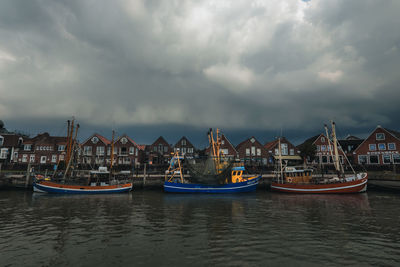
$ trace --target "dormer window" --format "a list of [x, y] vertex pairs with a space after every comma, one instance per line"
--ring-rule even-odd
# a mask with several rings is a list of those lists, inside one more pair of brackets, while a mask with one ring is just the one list
[[376, 133], [376, 140], [385, 140], [385, 134], [383, 133]]
[[97, 138], [96, 136], [91, 139], [91, 140], [93, 144], [95, 144], [99, 141], [98, 136]]

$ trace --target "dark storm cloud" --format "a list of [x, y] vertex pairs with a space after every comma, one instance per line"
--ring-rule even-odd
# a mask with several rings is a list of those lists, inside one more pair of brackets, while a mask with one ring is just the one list
[[315, 1], [176, 1], [172, 3], [161, 1], [120, 0], [116, 1], [21, 1], [13, 0], [0, 2], [0, 118], [18, 128], [25, 128], [22, 124], [45, 125], [75, 115], [87, 129], [97, 129], [102, 126], [137, 131], [142, 127], [150, 130], [159, 125], [179, 129], [200, 129], [219, 126], [234, 134], [239, 132], [249, 137], [252, 131], [261, 135], [268, 130], [271, 135], [283, 128], [290, 133], [315, 133], [328, 119], [335, 119], [340, 126], [351, 130], [364, 129], [368, 131], [379, 124], [396, 129], [399, 122], [397, 118], [399, 93], [400, 33], [399, 1]]

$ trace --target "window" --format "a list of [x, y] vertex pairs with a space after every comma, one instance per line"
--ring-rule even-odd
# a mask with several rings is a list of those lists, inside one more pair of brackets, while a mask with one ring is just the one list
[[358, 163], [361, 164], [367, 164], [367, 156], [365, 155], [359, 155], [358, 158]]
[[392, 155], [393, 157], [393, 163], [396, 164], [400, 164], [400, 155], [398, 154], [394, 154]]
[[182, 139], [181, 144], [183, 146], [187, 145], [186, 144], [186, 140], [184, 139]]
[[157, 146], [154, 146], [153, 149], [154, 152], [157, 152]]
[[259, 148], [257, 148], [257, 156], [261, 156], [261, 149]]
[[2, 146], [4, 142], [4, 137], [0, 136], [0, 146]]
[[140, 149], [136, 149], [135, 154], [135, 156], [138, 156], [138, 150]]
[[126, 144], [128, 142], [127, 138], [123, 137], [122, 139], [121, 137], [121, 142], [122, 144]]
[[279, 149], [275, 149], [275, 155], [279, 155]]
[[376, 140], [385, 140], [385, 134], [383, 133], [376, 133]]
[[322, 163], [327, 163], [328, 159], [327, 156], [322, 156]]
[[372, 151], [376, 151], [376, 144], [369, 144], [369, 150]]
[[391, 155], [390, 154], [387, 154], [382, 156], [383, 158], [383, 163], [386, 164], [390, 164], [391, 162]]
[[321, 142], [324, 143], [325, 143], [325, 137], [321, 137]]
[[33, 163], [35, 162], [35, 155], [30, 155], [30, 162]]
[[84, 146], [84, 150], [83, 154], [87, 156], [91, 156], [92, 154], [92, 147], [90, 146]]
[[27, 154], [23, 154], [22, 157], [22, 162], [27, 162], [28, 155]]
[[251, 148], [251, 155], [254, 156], [256, 155], [256, 149], [253, 145]]
[[290, 149], [290, 155], [294, 155], [294, 149]]
[[370, 155], [369, 158], [369, 163], [372, 164], [379, 164], [379, 159], [378, 155]]
[[45, 164], [47, 159], [47, 157], [45, 156], [41, 156], [40, 161], [41, 164]]
[[101, 156], [105, 155], [104, 154], [104, 150], [105, 152], [104, 147], [105, 146], [100, 146], [96, 147], [96, 155]]
[[187, 151], [189, 153], [193, 153], [193, 148], [188, 148]]
[[339, 160], [342, 165], [344, 162], [343, 156], [341, 155], [339, 155]]
[[282, 145], [281, 143], [281, 147], [282, 155], [288, 155], [288, 144], [284, 143]]
[[57, 161], [57, 155], [52, 155], [52, 159], [51, 162], [54, 163]]
[[186, 147], [183, 147], [182, 149], [182, 153], [185, 154], [186, 152]]
[[320, 151], [321, 150], [320, 145], [317, 145], [317, 151]]
[[250, 140], [251, 143], [254, 143], [255, 141], [254, 137], [253, 139], [252, 137]]
[[222, 140], [221, 143], [223, 146], [225, 144], [225, 140]]
[[64, 151], [65, 149], [65, 145], [58, 145], [58, 151]]
[[164, 153], [168, 152], [168, 147], [166, 146], [164, 146]]
[[250, 156], [250, 149], [248, 148], [246, 148], [246, 156]]
[[135, 150], [135, 148], [134, 147], [130, 147], [129, 150], [129, 154], [132, 155], [134, 154]]
[[96, 144], [99, 140], [96, 136], [91, 139], [91, 140], [93, 144]]
[[379, 143], [378, 146], [379, 150], [386, 150], [386, 144], [384, 143]]
[[8, 150], [7, 148], [2, 148], [0, 151], [0, 159], [6, 159], [7, 158]]
[[61, 154], [59, 157], [59, 159], [60, 161], [64, 160], [64, 154]]
[[388, 150], [396, 150], [396, 147], [395, 143], [388, 143]]
[[324, 145], [321, 146], [321, 151], [326, 151], [326, 146]]
[[26, 151], [30, 151], [32, 149], [32, 145], [30, 144], [25, 144], [24, 147], [25, 152]]
[[228, 155], [228, 149], [220, 149], [220, 152], [224, 155]]

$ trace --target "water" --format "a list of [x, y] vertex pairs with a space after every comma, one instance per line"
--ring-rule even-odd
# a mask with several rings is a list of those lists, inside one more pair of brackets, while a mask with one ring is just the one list
[[235, 195], [184, 195], [166, 194], [159, 191], [135, 191], [130, 194], [83, 196], [53, 196], [21, 191], [0, 191], [0, 266], [119, 266], [123, 265], [178, 266], [258, 266], [265, 265], [294, 266], [383, 265], [396, 266], [400, 260], [400, 194], [379, 192], [351, 195], [291, 195], [260, 191], [255, 193]]

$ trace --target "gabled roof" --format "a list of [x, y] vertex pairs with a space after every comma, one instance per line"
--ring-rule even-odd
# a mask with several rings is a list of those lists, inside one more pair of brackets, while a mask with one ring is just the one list
[[308, 139], [307, 139], [301, 144], [296, 147], [298, 147], [304, 144], [309, 143], [313, 144], [322, 134], [325, 138], [325, 135], [321, 133], [321, 134], [316, 135]]
[[400, 133], [396, 131], [387, 129], [379, 125], [370, 133], [370, 135], [368, 137], [363, 140], [363, 142], [353, 151], [355, 152], [371, 137], [376, 130], [380, 128], [381, 129], [387, 132], [400, 141]]
[[183, 139], [186, 140], [188, 145], [194, 147], [194, 145], [190, 142], [186, 136], [182, 136], [176, 143], [174, 146], [175, 147], [179, 146], [181, 142]]
[[253, 136], [243, 141], [236, 146], [236, 150], [237, 149], [241, 146], [248, 142], [252, 143], [251, 142], [251, 139], [253, 139], [256, 141], [253, 143], [257, 143], [262, 146], [262, 144]]
[[[272, 149], [277, 146], [279, 142], [279, 138], [276, 139], [276, 140], [269, 142], [267, 142], [264, 146], [265, 149], [269, 151], [271, 149]], [[281, 142], [286, 143], [290, 143], [288, 144], [294, 145], [284, 137], [281, 137]]]
[[103, 136], [97, 133], [95, 133], [88, 138], [81, 144], [83, 144], [87, 142], [92, 139], [92, 138], [96, 136], [98, 139], [106, 145], [110, 145], [111, 143], [112, 142]]
[[128, 139], [127, 140], [133, 144], [134, 144], [134, 146], [138, 147], [138, 144], [126, 134], [124, 134], [116, 139], [114, 143], [118, 142], [119, 141], [124, 137]]
[[151, 146], [153, 146], [157, 143], [162, 142], [168, 145], [169, 146], [171, 145], [161, 136], [155, 140], [152, 144]]

